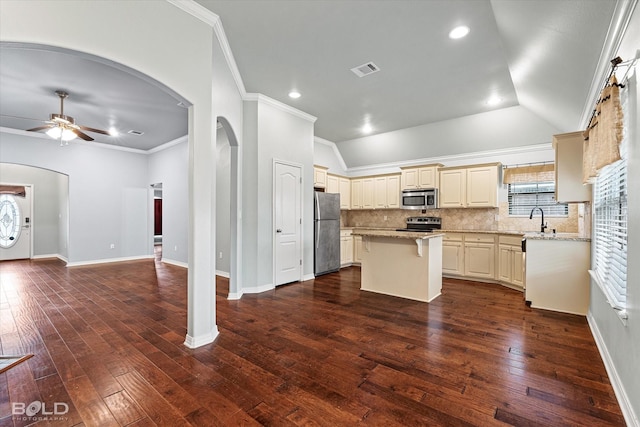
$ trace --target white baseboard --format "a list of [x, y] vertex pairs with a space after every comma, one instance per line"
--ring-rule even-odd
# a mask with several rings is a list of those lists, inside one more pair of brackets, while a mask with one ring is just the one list
[[220, 276], [228, 279], [229, 277], [230, 279], [230, 274], [231, 273], [219, 270], [218, 271], [217, 269], [215, 274], [218, 276]]
[[188, 268], [188, 263], [183, 262], [166, 258], [163, 257], [161, 261], [164, 263], [165, 263], [173, 265], [184, 268]]
[[306, 281], [315, 279], [315, 275], [313, 274], [306, 274], [308, 275], [304, 275], [302, 281], [304, 282]]
[[116, 258], [112, 258], [95, 260], [83, 261], [67, 263], [67, 267], [73, 267], [91, 265], [109, 263], [114, 263], [119, 262], [141, 260], [152, 259], [155, 257], [152, 255], [145, 255], [143, 256], [124, 257]]
[[39, 255], [35, 255], [30, 258], [36, 260], [41, 259], [45, 259], [56, 258], [66, 263], [68, 262], [67, 258], [59, 254], [43, 254]]
[[275, 289], [275, 286], [272, 284], [268, 284], [266, 285], [259, 286], [253, 287], [243, 287], [243, 293], [246, 294], [253, 294], [260, 293]]
[[184, 345], [189, 348], [194, 349], [210, 343], [214, 341], [218, 337], [219, 333], [217, 326], [214, 326], [214, 329], [208, 333], [197, 337], [193, 337], [188, 334], [185, 339]]
[[634, 412], [633, 408], [620, 379], [610, 354], [607, 348], [604, 340], [599, 330], [596, 322], [590, 311], [587, 315], [587, 320], [593, 336], [603, 361], [610, 381], [624, 417], [627, 426], [632, 427], [640, 427], [640, 422], [638, 417]]
[[240, 300], [243, 295], [243, 292], [233, 293], [230, 292], [227, 297], [228, 300]]

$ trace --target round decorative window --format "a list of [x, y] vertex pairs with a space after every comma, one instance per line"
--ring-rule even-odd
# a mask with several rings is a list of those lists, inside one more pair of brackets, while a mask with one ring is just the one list
[[20, 209], [13, 195], [2, 194], [0, 197], [0, 248], [9, 248], [17, 243], [21, 230]]

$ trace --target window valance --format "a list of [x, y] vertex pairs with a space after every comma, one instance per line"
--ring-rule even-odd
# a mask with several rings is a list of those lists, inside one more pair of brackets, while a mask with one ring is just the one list
[[544, 164], [524, 166], [506, 167], [503, 171], [503, 183], [508, 184], [528, 183], [549, 182], [555, 182], [555, 165], [551, 163], [549, 164]]

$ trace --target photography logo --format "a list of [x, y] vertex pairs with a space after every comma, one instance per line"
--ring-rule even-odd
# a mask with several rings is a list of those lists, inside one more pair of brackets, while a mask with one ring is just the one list
[[28, 404], [21, 402], [12, 402], [12, 413], [14, 420], [33, 421], [37, 421], [46, 420], [50, 421], [55, 420], [67, 420], [65, 416], [69, 411], [69, 404], [62, 402], [55, 402], [51, 405], [41, 401], [34, 401]]

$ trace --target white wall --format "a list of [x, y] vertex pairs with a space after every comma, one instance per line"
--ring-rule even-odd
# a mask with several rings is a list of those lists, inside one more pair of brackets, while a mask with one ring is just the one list
[[295, 163], [302, 166], [303, 180], [303, 276], [313, 275], [313, 122], [282, 110], [261, 98], [256, 101], [245, 101], [245, 109], [243, 181], [244, 209], [243, 233], [245, 238], [243, 248], [245, 291], [263, 290], [273, 287], [273, 183], [273, 159]]
[[494, 150], [549, 143], [553, 134], [562, 132], [523, 107], [512, 107], [489, 112], [385, 133], [337, 143], [337, 145], [348, 168], [384, 163], [408, 161], [415, 159], [455, 155], [483, 150]]
[[335, 144], [332, 142], [315, 137], [314, 142], [314, 164], [327, 167], [329, 173], [346, 176], [347, 174], [347, 169], [343, 159]]
[[[625, 325], [619, 318], [616, 313], [607, 302], [603, 293], [597, 284], [591, 281], [590, 292], [589, 321], [601, 351], [619, 401], [623, 410], [628, 425], [640, 426], [640, 269], [638, 262], [640, 258], [640, 190], [637, 185], [640, 181], [640, 135], [638, 125], [638, 100], [639, 94], [637, 70], [634, 78], [629, 81], [628, 88], [630, 95], [630, 113], [626, 118], [630, 127], [629, 139], [630, 143], [628, 168], [628, 226], [627, 279], [627, 305], [628, 319]], [[617, 54], [625, 61], [637, 56], [640, 45], [640, 13], [637, 8]]]
[[188, 208], [189, 204], [188, 194], [188, 181], [189, 149], [186, 137], [180, 139], [179, 143], [148, 156], [148, 168], [147, 189], [151, 184], [162, 183], [163, 223], [162, 254], [163, 260], [180, 265], [186, 266], [188, 261], [188, 244], [189, 222]]
[[[0, 183], [9, 184], [31, 185], [33, 189], [32, 197], [33, 203], [33, 209], [31, 217], [31, 231], [33, 239], [33, 248], [32, 253], [35, 258], [39, 257], [56, 256], [66, 260], [67, 254], [67, 230], [68, 180], [67, 176], [50, 170], [16, 164], [0, 163]], [[4, 140], [4, 135], [0, 133], [0, 141]]]

